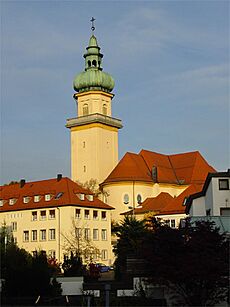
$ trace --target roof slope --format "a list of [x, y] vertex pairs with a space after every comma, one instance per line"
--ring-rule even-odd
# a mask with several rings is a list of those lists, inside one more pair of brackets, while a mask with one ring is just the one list
[[139, 154], [130, 153], [126, 153], [115, 168], [101, 185], [106, 184], [111, 182], [115, 182], [132, 180], [150, 182], [154, 182], [152, 175], [152, 171], [153, 167], [156, 167], [157, 173], [155, 182], [161, 183], [178, 184], [199, 184], [204, 183], [206, 177], [209, 172], [215, 172], [215, 169], [208, 164], [198, 151], [184, 153], [171, 155], [166, 155], [145, 150], [141, 150]]
[[113, 182], [135, 180], [151, 182], [152, 181], [151, 174], [144, 160], [140, 155], [128, 152], [127, 152], [117, 165], [110, 174], [104, 182]]
[[142, 204], [140, 208], [136, 208], [135, 210], [135, 214], [141, 214], [146, 213], [152, 211], [157, 213], [159, 212], [173, 200], [173, 198], [170, 194], [163, 192], [156, 197], [147, 198]]
[[[67, 205], [74, 205], [78, 206], [87, 207], [106, 209], [112, 209], [114, 208], [104, 203], [96, 197], [93, 197], [93, 201], [90, 201], [88, 196], [93, 194], [90, 190], [83, 188], [79, 185], [68, 178], [64, 177], [59, 180], [55, 179], [51, 179], [33, 182], [26, 183], [21, 187], [20, 183], [9, 185], [4, 186], [0, 186], [0, 199], [3, 200], [3, 204], [0, 208], [0, 212], [6, 211], [10, 211], [42, 208], [62, 206]], [[82, 201], [76, 194], [83, 194], [87, 196]], [[27, 203], [23, 203], [23, 197], [29, 197], [30, 201]], [[15, 204], [11, 205], [9, 203], [9, 199], [13, 199], [14, 197], [16, 200]], [[45, 200], [45, 195], [51, 194], [51, 199], [48, 201]], [[34, 201], [34, 196], [40, 196], [40, 200], [37, 202]]]

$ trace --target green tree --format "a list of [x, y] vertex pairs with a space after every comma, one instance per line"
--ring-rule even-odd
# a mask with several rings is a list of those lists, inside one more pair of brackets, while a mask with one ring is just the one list
[[[1, 277], [4, 281], [3, 290], [3, 297], [19, 297], [26, 296], [51, 295], [58, 292], [57, 290], [59, 286], [59, 292], [60, 294], [60, 289], [59, 285], [55, 284], [50, 284], [50, 281], [53, 276], [53, 268], [49, 264], [47, 260], [46, 256], [43, 252], [39, 252], [34, 257], [23, 249], [18, 247], [14, 242], [8, 228], [4, 225], [0, 230], [0, 238], [1, 246], [0, 244], [1, 258]], [[56, 290], [53, 288], [57, 287]]]
[[122, 273], [126, 272], [127, 256], [132, 255], [136, 255], [141, 252], [141, 247], [146, 231], [146, 227], [144, 221], [138, 221], [135, 217], [131, 216], [125, 216], [124, 221], [120, 225], [116, 225], [113, 229], [116, 234], [117, 238], [117, 242], [114, 246], [114, 252], [116, 256], [115, 264], [115, 274], [116, 278], [121, 278]]
[[144, 244], [142, 248], [143, 256], [148, 264], [148, 274], [152, 283], [165, 285], [172, 291], [174, 300], [181, 306], [212, 306], [226, 298], [228, 287], [228, 271], [229, 273], [228, 261], [229, 243], [225, 235], [220, 234], [218, 228], [214, 227], [213, 223], [207, 222], [199, 222], [192, 226], [188, 221], [186, 229], [173, 229], [155, 221], [149, 222], [150, 230], [144, 239]]

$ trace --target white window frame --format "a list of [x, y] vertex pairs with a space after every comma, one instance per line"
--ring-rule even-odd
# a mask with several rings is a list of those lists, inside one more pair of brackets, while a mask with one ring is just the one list
[[[55, 219], [56, 218], [56, 214], [55, 209], [50, 209], [49, 212], [49, 219]], [[54, 212], [54, 215], [50, 213], [52, 212], [50, 211]]]
[[93, 229], [93, 239], [94, 241], [98, 241], [99, 239], [99, 230], [97, 229]]
[[[46, 220], [47, 217], [46, 210], [41, 210], [40, 213], [40, 220]], [[45, 215], [42, 215], [43, 212], [45, 212]]]
[[52, 241], [56, 240], [56, 231], [53, 227], [52, 229], [49, 229], [49, 240], [53, 240]]
[[108, 250], [107, 249], [103, 249], [102, 251], [101, 249], [101, 259], [105, 261], [106, 260], [108, 260]]
[[101, 239], [102, 241], [106, 241], [107, 239], [107, 229], [102, 229], [101, 232]]
[[[81, 209], [77, 208], [75, 210], [75, 218], [80, 219], [81, 217]], [[80, 213], [77, 213], [77, 209], [78, 211]]]
[[35, 195], [34, 198], [34, 202], [37, 202], [35, 203], [39, 202], [41, 197], [39, 196], [41, 195]]
[[50, 201], [51, 199], [51, 194], [45, 194], [45, 201]]
[[23, 233], [23, 242], [29, 242], [29, 230], [24, 230]]
[[46, 241], [46, 229], [41, 229], [40, 232], [40, 241]]
[[[107, 212], [105, 211], [101, 211], [101, 220], [107, 220]], [[105, 217], [103, 217], [103, 213], [105, 213]]]
[[[89, 220], [90, 218], [90, 210], [89, 209], [85, 209], [84, 212], [84, 219], [85, 219]], [[86, 211], [88, 211], [88, 213], [86, 216]]]
[[[31, 233], [31, 241], [34, 242], [38, 241], [38, 235], [37, 230], [32, 230]], [[35, 237], [34, 239], [34, 234], [36, 234]]]
[[[37, 221], [38, 219], [38, 215], [37, 211], [32, 211], [31, 215], [32, 213], [32, 221]], [[36, 217], [36, 218], [35, 219], [35, 217]]]

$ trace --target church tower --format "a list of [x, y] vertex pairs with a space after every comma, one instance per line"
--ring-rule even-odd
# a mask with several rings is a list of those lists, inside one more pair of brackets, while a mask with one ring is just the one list
[[[118, 163], [118, 129], [122, 128], [121, 120], [112, 117], [112, 112], [111, 103], [114, 95], [111, 93], [114, 87], [114, 81], [111, 75], [102, 71], [102, 62], [103, 54], [99, 53], [101, 51], [93, 32], [84, 56], [85, 60], [85, 70], [76, 76], [73, 83], [74, 89], [77, 93], [73, 94], [77, 104], [77, 117], [67, 120], [66, 127], [70, 129], [71, 139], [71, 177], [73, 181], [77, 181], [84, 183], [92, 179], [96, 179], [99, 184], [106, 178]], [[92, 25], [92, 32], [95, 28]]]

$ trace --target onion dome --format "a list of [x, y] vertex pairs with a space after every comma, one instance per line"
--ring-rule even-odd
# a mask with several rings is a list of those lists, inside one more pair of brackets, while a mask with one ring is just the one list
[[76, 92], [86, 92], [92, 90], [100, 90], [106, 92], [111, 92], [114, 87], [114, 80], [111, 75], [107, 73], [102, 71], [102, 60], [103, 54], [100, 53], [100, 47], [98, 47], [96, 36], [92, 35], [89, 41], [89, 45], [86, 49], [86, 53], [84, 54], [85, 62], [85, 70], [76, 76], [73, 82], [73, 87]]

